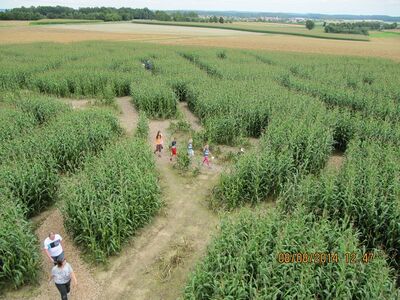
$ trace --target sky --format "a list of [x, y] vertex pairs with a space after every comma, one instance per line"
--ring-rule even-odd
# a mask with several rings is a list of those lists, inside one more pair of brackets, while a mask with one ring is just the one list
[[313, 13], [332, 14], [354, 14], [358, 15], [362, 14], [366, 15], [377, 14], [381, 15], [400, 16], [400, 0], [249, 0], [245, 1], [241, 0], [200, 0], [196, 1], [192, 0], [156, 0], [152, 1], [140, 0], [116, 0], [112, 1], [100, 0], [64, 0], [60, 1], [54, 0], [0, 0], [0, 8], [10, 8], [24, 6], [55, 5], [59, 5], [77, 8], [81, 7], [96, 6], [128, 7], [139, 8], [147, 7], [151, 9], [170, 10], [184, 9], [185, 10], [229, 10], [258, 12], [256, 11], [269, 12]]

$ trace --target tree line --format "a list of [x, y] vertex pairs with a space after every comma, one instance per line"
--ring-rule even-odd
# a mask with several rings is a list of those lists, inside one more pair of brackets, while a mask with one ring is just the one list
[[28, 20], [51, 19], [79, 19], [92, 20], [115, 21], [127, 21], [137, 19], [185, 22], [206, 22], [223, 23], [227, 21], [222, 17], [213, 16], [208, 18], [201, 18], [196, 12], [177, 12], [153, 11], [147, 8], [140, 9], [134, 8], [117, 8], [105, 7], [81, 8], [77, 9], [61, 6], [33, 6], [29, 7], [23, 7], [10, 9], [0, 13], [0, 20]]
[[391, 24], [387, 23], [379, 22], [372, 22], [363, 21], [361, 22], [353, 22], [333, 23], [325, 24], [324, 28], [325, 32], [330, 33], [340, 33], [357, 34], [361, 34], [368, 35], [370, 30], [378, 30], [378, 31], [382, 30], [395, 29], [397, 28], [397, 22]]

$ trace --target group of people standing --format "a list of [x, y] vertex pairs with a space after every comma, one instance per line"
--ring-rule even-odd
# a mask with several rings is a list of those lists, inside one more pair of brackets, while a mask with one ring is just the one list
[[[163, 137], [160, 131], [158, 131], [155, 140], [156, 147], [154, 151], [154, 154], [158, 153], [158, 156], [161, 157], [161, 153], [163, 149]], [[206, 164], [209, 168], [211, 168], [210, 164], [209, 157], [211, 154], [208, 143], [206, 143], [203, 147], [203, 158], [202, 165]], [[170, 157], [170, 161], [177, 158], [177, 142], [175, 137], [174, 137], [171, 143], [170, 147], [171, 153]], [[187, 154], [191, 160], [194, 156], [193, 140], [189, 139], [187, 147]]]
[[60, 293], [62, 300], [67, 300], [70, 292], [71, 284], [71, 279], [75, 286], [77, 285], [77, 280], [74, 272], [70, 264], [66, 260], [64, 255], [63, 238], [58, 234], [53, 233], [55, 232], [50, 232], [48, 236], [44, 242], [44, 251], [48, 257], [53, 266], [50, 275], [49, 281], [50, 283], [53, 279], [56, 286]]

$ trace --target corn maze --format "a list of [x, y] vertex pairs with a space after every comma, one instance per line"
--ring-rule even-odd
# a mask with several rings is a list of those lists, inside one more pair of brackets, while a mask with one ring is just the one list
[[[210, 197], [210, 209], [241, 212], [222, 219], [220, 231], [214, 238], [204, 258], [188, 278], [186, 287], [182, 289], [185, 299], [395, 299], [399, 297], [400, 257], [400, 71], [398, 63], [381, 59], [185, 47], [157, 46], [135, 43], [86, 42], [73, 44], [37, 44], [0, 47], [0, 199], [2, 207], [0, 222], [0, 286], [12, 285], [16, 287], [36, 281], [39, 266], [36, 239], [30, 224], [30, 218], [46, 210], [48, 205], [60, 199], [66, 227], [77, 245], [85, 246], [86, 252], [95, 262], [106, 262], [108, 257], [120, 253], [125, 241], [154, 217], [162, 204], [155, 162], [146, 141], [149, 132], [147, 119], [174, 119], [178, 113], [178, 103], [184, 101], [201, 122], [203, 130], [195, 134], [195, 140], [207, 141], [212, 145], [238, 146], [240, 142], [249, 138], [257, 138], [260, 144], [226, 166]], [[135, 137], [125, 138], [113, 112], [104, 108], [93, 108], [83, 111], [73, 111], [56, 98], [95, 98], [108, 105], [118, 96], [132, 96], [132, 103], [141, 114]], [[338, 253], [339, 262], [304, 263], [278, 262], [280, 253], [311, 253]], [[344, 154], [344, 164], [338, 171], [324, 168], [334, 150]], [[345, 261], [344, 253], [354, 253], [359, 259], [367, 252], [375, 258], [367, 262], [360, 259], [351, 263]], [[277, 207], [262, 212], [258, 204], [272, 200]], [[142, 66], [144, 61], [152, 61], [151, 70]], [[21, 249], [34, 249], [34, 256]]]

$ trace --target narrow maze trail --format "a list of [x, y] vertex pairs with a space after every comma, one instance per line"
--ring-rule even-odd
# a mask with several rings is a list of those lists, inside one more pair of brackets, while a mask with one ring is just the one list
[[[52, 208], [44, 212], [33, 220], [37, 227], [36, 233], [41, 243], [51, 230], [63, 235], [66, 259], [73, 267], [78, 280], [78, 287], [72, 287], [70, 299], [88, 300], [107, 299], [133, 299], [138, 300], [177, 299], [181, 297], [188, 276], [204, 253], [212, 235], [216, 231], [218, 224], [218, 217], [208, 209], [206, 200], [212, 188], [218, 180], [221, 167], [215, 164], [211, 170], [205, 168], [197, 178], [188, 178], [181, 175], [174, 169], [170, 161], [167, 146], [170, 140], [167, 129], [171, 121], [150, 121], [149, 143], [153, 146], [156, 133], [159, 129], [163, 133], [165, 148], [161, 158], [155, 157], [162, 190], [162, 198], [165, 204], [160, 213], [127, 244], [119, 256], [110, 258], [109, 263], [104, 267], [93, 268], [82, 259], [80, 251], [73, 243], [72, 239], [65, 230], [61, 214], [58, 208]], [[59, 299], [59, 294], [53, 282], [49, 284], [48, 277], [52, 266], [43, 252], [42, 257], [42, 276], [38, 287], [27, 288], [8, 294], [6, 299], [28, 299], [40, 300]], [[133, 133], [138, 121], [138, 115], [130, 101], [130, 97], [116, 99], [121, 112], [119, 118], [122, 126], [130, 136]], [[196, 118], [187, 109], [184, 113], [194, 128], [200, 129], [193, 124], [199, 124]], [[186, 154], [186, 145], [180, 145], [183, 154]]]
[[[98, 278], [104, 288], [101, 299], [149, 299], [153, 300], [162, 299], [178, 299], [182, 294], [188, 275], [204, 253], [212, 235], [217, 228], [218, 218], [208, 209], [206, 201], [211, 189], [219, 178], [219, 168], [203, 170], [198, 179], [186, 178], [179, 174], [172, 166], [167, 148], [170, 138], [166, 133], [171, 121], [150, 121], [149, 143], [153, 146], [156, 134], [159, 129], [164, 135], [164, 150], [161, 158], [156, 157], [157, 166], [161, 179], [162, 195], [165, 205], [161, 212], [152, 222], [139, 232], [130, 244], [126, 246], [120, 256], [112, 258], [108, 268], [98, 274]], [[186, 156], [186, 145], [178, 147], [182, 152]]]
[[[59, 209], [54, 207], [46, 211], [34, 218], [33, 222], [37, 225], [36, 234], [40, 242], [40, 247], [50, 231], [58, 232], [63, 238], [65, 256], [67, 260], [73, 268], [76, 274], [78, 282], [78, 287], [72, 287], [71, 299], [88, 300], [100, 298], [103, 287], [94, 276], [95, 270], [82, 260], [80, 251], [74, 244], [72, 238], [67, 233], [63, 225], [63, 218]], [[49, 283], [48, 280], [52, 265], [43, 251], [41, 264], [42, 268], [41, 273], [41, 277], [38, 288], [27, 288], [11, 293], [7, 296], [11, 299], [31, 299], [40, 300], [59, 299], [59, 294], [53, 282]], [[128, 135], [132, 134], [137, 125], [138, 115], [136, 111], [132, 106], [130, 102], [130, 97], [117, 98], [117, 103], [121, 113], [119, 117], [121, 125], [124, 128]], [[67, 102], [75, 109], [84, 109], [90, 103], [86, 100], [79, 100], [69, 99]]]
[[[72, 286], [71, 299], [98, 299], [101, 290], [99, 285], [94, 278], [92, 269], [82, 259], [80, 255], [80, 250], [75, 246], [71, 237], [67, 234], [63, 225], [62, 216], [58, 208], [53, 208], [51, 211], [47, 212], [49, 214], [35, 232], [42, 243], [48, 235], [49, 231], [53, 231], [60, 234], [63, 238], [65, 256], [67, 261], [71, 264], [77, 277], [78, 283], [78, 287]], [[36, 296], [32, 298], [36, 300], [40, 300], [59, 299], [60, 295], [53, 282], [49, 283], [48, 280], [52, 265], [43, 251], [42, 258], [42, 278], [40, 286]]]

